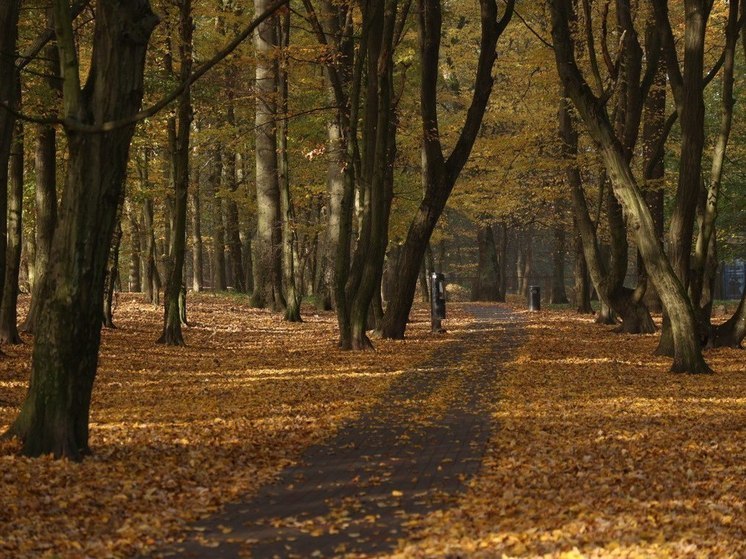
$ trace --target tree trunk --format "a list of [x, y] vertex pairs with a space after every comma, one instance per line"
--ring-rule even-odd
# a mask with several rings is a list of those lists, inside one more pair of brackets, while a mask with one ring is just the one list
[[22, 213], [24, 170], [24, 137], [22, 125], [19, 121], [16, 125], [16, 131], [10, 159], [10, 198], [8, 204], [8, 213], [7, 250], [4, 286], [0, 308], [0, 343], [11, 344], [17, 344], [21, 342], [17, 326], [17, 306], [22, 240]]
[[156, 261], [156, 252], [154, 214], [153, 202], [151, 198], [146, 198], [143, 203], [143, 228], [145, 237], [144, 250], [145, 290], [145, 300], [156, 306], [159, 306], [161, 282]]
[[574, 284], [574, 304], [579, 314], [592, 314], [593, 310], [591, 304], [591, 288], [587, 265], [584, 254], [583, 243], [579, 230], [577, 222], [577, 218], [574, 218], [575, 244]]
[[[700, 310], [705, 285], [707, 278], [706, 272], [710, 242], [714, 235], [724, 164], [732, 123], [735, 100], [733, 92], [734, 80], [735, 52], [739, 33], [739, 29], [738, 12], [739, 0], [730, 0], [722, 76], [721, 105], [722, 103], [720, 128], [713, 151], [710, 181], [703, 202], [703, 207], [699, 221], [700, 225], [691, 268], [691, 293], [692, 304], [696, 310]], [[709, 313], [702, 317], [702, 322], [709, 324]]]
[[191, 226], [192, 248], [192, 289], [195, 293], [202, 291], [204, 282], [203, 259], [203, 247], [201, 227], [201, 223], [200, 182], [203, 174], [199, 173], [197, 180], [193, 181], [189, 195], [191, 210]]
[[108, 260], [104, 285], [104, 295], [103, 326], [109, 328], [115, 328], [113, 320], [113, 308], [115, 288], [118, 280], [119, 270], [119, 255], [122, 236], [121, 218], [124, 201], [124, 190], [122, 194], [117, 212], [116, 223], [111, 243], [111, 248]]
[[[18, 23], [21, 0], [6, 0], [0, 4], [0, 77], [0, 102], [12, 107], [16, 108], [18, 102], [19, 84], [19, 74], [15, 65], [15, 57], [18, 32]], [[9, 111], [0, 108], [0, 278], [5, 279], [7, 234], [8, 167], [12, 149], [12, 141], [15, 125], [15, 115]], [[2, 285], [0, 285], [0, 297], [2, 297]]]
[[[659, 56], [658, 65], [651, 88], [644, 102], [643, 139], [643, 172], [645, 197], [653, 218], [657, 237], [662, 244], [664, 240], [664, 211], [665, 173], [664, 150], [657, 149], [663, 140], [663, 133], [666, 121], [666, 62], [664, 56]], [[658, 294], [653, 285], [648, 285], [643, 302], [651, 311], [662, 312], [662, 305]], [[649, 45], [661, 45], [652, 37], [659, 32], [653, 20], [648, 20], [646, 31], [646, 57], [649, 59], [656, 55]], [[640, 268], [644, 271], [644, 264], [639, 257]]]
[[[255, 46], [257, 59], [255, 88], [256, 98], [255, 120], [256, 128], [256, 184], [257, 206], [257, 229], [254, 241], [254, 290], [251, 297], [251, 306], [261, 308], [269, 307], [277, 311], [285, 308], [285, 300], [282, 291], [282, 225], [280, 203], [280, 189], [278, 181], [277, 140], [277, 107], [279, 70], [276, 55], [278, 44], [277, 34], [278, 18], [273, 16], [261, 24], [255, 35]], [[254, 9], [261, 13], [271, 3], [267, 0], [257, 0]]]
[[557, 67], [565, 88], [594, 139], [600, 146], [606, 168], [616, 195], [622, 205], [649, 275], [656, 286], [671, 320], [675, 352], [672, 368], [674, 372], [704, 373], [710, 371], [702, 356], [693, 310], [682, 284], [677, 278], [656, 237], [654, 223], [641, 192], [635, 181], [625, 156], [624, 149], [614, 134], [601, 102], [591, 91], [577, 67], [567, 19], [570, 8], [567, 0], [551, 0], [552, 29]]
[[727, 321], [721, 325], [714, 327], [712, 338], [710, 343], [712, 347], [719, 347], [742, 348], [743, 341], [746, 336], [746, 289], [744, 289], [738, 308], [732, 317]]
[[25, 321], [21, 330], [28, 333], [34, 333], [40, 307], [40, 294], [47, 268], [51, 249], [52, 237], [57, 222], [56, 161], [56, 132], [54, 128], [41, 125], [37, 129], [37, 144], [35, 158], [36, 183], [35, 194], [35, 219], [36, 223], [35, 232], [34, 277], [30, 307]]
[[142, 257], [142, 249], [141, 240], [142, 234], [140, 224], [130, 202], [126, 200], [125, 209], [129, 225], [130, 259], [128, 278], [128, 291], [138, 293], [142, 291], [142, 285], [141, 268], [140, 264]]
[[[173, 148], [174, 193], [172, 238], [168, 263], [168, 275], [164, 291], [164, 324], [162, 333], [157, 342], [169, 345], [185, 345], [181, 328], [182, 320], [181, 308], [185, 308], [185, 302], [181, 300], [184, 280], [183, 274], [185, 259], [187, 205], [189, 178], [190, 131], [193, 115], [191, 101], [191, 88], [187, 86], [178, 99], [176, 133]], [[178, 0], [179, 12], [179, 26], [180, 82], [185, 82], [192, 72], [192, 42], [193, 28], [191, 0]]]
[[472, 299], [476, 301], [500, 301], [499, 286], [500, 282], [497, 255], [493, 232], [491, 225], [487, 224], [478, 228], [477, 233], [477, 241], [479, 254], [477, 275], [472, 294]]
[[554, 244], [552, 258], [552, 285], [549, 302], [553, 304], [565, 304], [569, 303], [565, 288], [565, 275], [564, 271], [565, 249], [565, 231], [563, 225], [559, 224], [554, 229]]
[[227, 288], [226, 271], [225, 250], [225, 230], [223, 222], [223, 208], [224, 201], [222, 197], [218, 196], [221, 182], [223, 160], [222, 159], [222, 150], [220, 145], [216, 145], [213, 152], [212, 157], [211, 171], [208, 180], [210, 187], [209, 191], [210, 195], [212, 209], [213, 243], [213, 260], [212, 289], [215, 291], [225, 291]]
[[479, 131], [493, 85], [492, 70], [496, 57], [496, 47], [498, 39], [512, 17], [514, 4], [513, 0], [508, 0], [503, 17], [499, 18], [495, 0], [480, 0], [481, 26], [481, 37], [478, 63], [472, 100], [461, 132], [450, 155], [445, 159], [439, 135], [437, 92], [442, 24], [441, 6], [438, 0], [420, 0], [418, 13], [420, 33], [420, 57], [422, 69], [420, 96], [420, 106], [425, 154], [425, 170], [426, 190], [423, 200], [410, 225], [398, 267], [399, 286], [387, 308], [382, 327], [382, 337], [399, 339], [403, 338], [417, 283], [417, 277], [424, 253], [434, 228], [444, 208], [457, 179], [470, 154]]
[[288, 111], [289, 89], [288, 74], [289, 70], [290, 18], [290, 11], [286, 10], [282, 15], [278, 26], [279, 34], [279, 45], [282, 50], [280, 58], [282, 63], [278, 69], [281, 117], [278, 126], [279, 143], [277, 160], [278, 168], [278, 184], [280, 191], [280, 200], [282, 225], [282, 256], [283, 286], [286, 297], [285, 320], [292, 322], [302, 322], [300, 311], [302, 295], [296, 274], [294, 247], [297, 243], [295, 228], [295, 219], [290, 190], [290, 182], [288, 158]]
[[[88, 425], [91, 396], [97, 365], [100, 338], [104, 277], [120, 192], [123, 188], [134, 125], [128, 125], [107, 132], [88, 134], [67, 128], [68, 142], [67, 177], [50, 256], [49, 269], [40, 294], [41, 305], [33, 354], [30, 386], [18, 417], [10, 428], [10, 433], [22, 438], [24, 455], [35, 456], [49, 453], [77, 460], [88, 451]], [[55, 27], [63, 73], [64, 109], [68, 122], [93, 125], [131, 116], [139, 110], [142, 98], [145, 54], [150, 34], [157, 21], [147, 0], [133, 0], [127, 3], [110, 0], [98, 0], [90, 72], [85, 96], [81, 94], [73, 28], [67, 0], [56, 0], [55, 5]]]

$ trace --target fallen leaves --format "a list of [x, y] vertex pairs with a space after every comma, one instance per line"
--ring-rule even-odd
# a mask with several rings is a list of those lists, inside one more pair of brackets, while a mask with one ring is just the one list
[[746, 372], [740, 352], [725, 349], [708, 352], [708, 361], [718, 373], [711, 376], [681, 376], [668, 373], [669, 360], [652, 356], [658, 337], [614, 334], [586, 318], [570, 313], [522, 314], [527, 323], [528, 340], [500, 374], [499, 393], [495, 399], [495, 419], [499, 424], [479, 473], [457, 505], [409, 524], [413, 537], [402, 543], [395, 557], [746, 557], [746, 437]]
[[[335, 318], [332, 313], [307, 314], [303, 324], [289, 324], [269, 312], [249, 309], [245, 300], [236, 297], [201, 294], [189, 296], [189, 314], [194, 326], [185, 330], [188, 347], [176, 348], [155, 345], [163, 313], [133, 296], [121, 295], [114, 319], [120, 329], [104, 331], [91, 414], [91, 445], [95, 455], [78, 464], [44, 458], [31, 460], [19, 456], [17, 441], [0, 443], [0, 556], [18, 558], [119, 557], [148, 552], [160, 544], [178, 539], [193, 521], [273, 480], [282, 468], [294, 462], [306, 447], [332, 434], [340, 424], [364, 412], [401, 372], [417, 367], [443, 340], [429, 336], [429, 321], [421, 311], [410, 326], [407, 342], [376, 341], [377, 352], [340, 352], [336, 347]], [[5, 348], [10, 357], [0, 361], [0, 431], [12, 420], [25, 393], [29, 374], [30, 345]]]

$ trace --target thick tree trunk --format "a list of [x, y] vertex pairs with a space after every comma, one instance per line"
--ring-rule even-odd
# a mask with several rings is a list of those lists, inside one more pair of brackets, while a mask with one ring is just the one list
[[[178, 98], [176, 137], [173, 146], [174, 195], [173, 199], [174, 203], [172, 236], [168, 262], [168, 274], [164, 291], [164, 324], [162, 333], [157, 342], [169, 345], [184, 345], [182, 330], [182, 314], [181, 309], [185, 307], [185, 302], [181, 300], [184, 280], [183, 273], [185, 260], [187, 204], [189, 179], [190, 134], [192, 118], [191, 91], [188, 86]], [[179, 0], [179, 27], [180, 81], [184, 83], [191, 73], [192, 65], [192, 42], [193, 28], [191, 0]]]
[[[104, 275], [120, 193], [123, 186], [134, 125], [129, 125], [108, 132], [89, 134], [68, 130], [67, 176], [60, 213], [53, 240], [48, 273], [43, 283], [40, 299], [42, 303], [33, 352], [31, 379], [28, 394], [9, 433], [22, 438], [24, 454], [32, 456], [47, 454], [77, 459], [88, 452], [88, 425], [91, 396], [97, 365], [100, 338]], [[85, 96], [81, 95], [72, 24], [67, 0], [56, 0], [55, 20], [64, 84], [65, 115], [72, 121], [93, 125], [131, 116], [139, 110], [142, 98], [145, 54], [150, 34], [157, 21], [147, 0], [135, 0], [125, 3], [109, 0], [98, 0], [90, 71]]]
[[17, 123], [15, 135], [10, 160], [10, 196], [8, 204], [8, 221], [6, 263], [4, 285], [0, 307], [0, 343], [11, 344], [17, 344], [21, 342], [17, 326], [17, 306], [22, 240], [22, 213], [24, 170], [24, 140], [23, 127], [21, 123]]
[[[255, 87], [256, 99], [255, 119], [256, 129], [256, 184], [257, 206], [257, 229], [253, 244], [254, 252], [254, 290], [251, 297], [251, 305], [260, 308], [268, 307], [278, 311], [286, 307], [282, 289], [282, 224], [280, 204], [280, 188], [278, 180], [277, 141], [277, 109], [279, 72], [276, 50], [278, 46], [277, 30], [278, 26], [278, 17], [271, 17], [261, 24], [255, 35], [255, 46], [257, 58]], [[271, 2], [267, 0], [259, 0], [255, 2], [256, 12], [263, 12]]]
[[604, 162], [614, 190], [625, 211], [629, 224], [651, 280], [656, 286], [671, 320], [675, 350], [672, 371], [677, 372], [702, 373], [710, 371], [702, 356], [694, 313], [683, 286], [676, 276], [657, 239], [653, 220], [640, 190], [636, 183], [625, 157], [624, 149], [613, 133], [605, 109], [584, 81], [576, 64], [572, 42], [567, 19], [570, 7], [566, 0], [551, 0], [552, 29], [557, 67], [565, 87], [594, 139], [599, 143]]

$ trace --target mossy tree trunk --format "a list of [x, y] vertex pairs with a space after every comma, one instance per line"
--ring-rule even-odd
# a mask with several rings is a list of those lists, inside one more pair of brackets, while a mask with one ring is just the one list
[[67, 176], [50, 255], [49, 267], [40, 292], [41, 305], [33, 353], [30, 389], [9, 432], [22, 440], [24, 455], [35, 456], [49, 453], [77, 460], [88, 452], [89, 407], [97, 365], [100, 340], [104, 277], [120, 194], [123, 188], [134, 124], [99, 133], [82, 133], [78, 124], [95, 126], [131, 117], [139, 110], [142, 98], [145, 54], [151, 32], [158, 21], [147, 0], [134, 0], [124, 3], [113, 0], [98, 0], [93, 42], [91, 69], [84, 91], [80, 86], [78, 60], [68, 0], [56, 0], [54, 4], [56, 33], [63, 74], [64, 113], [67, 120], [68, 154]]

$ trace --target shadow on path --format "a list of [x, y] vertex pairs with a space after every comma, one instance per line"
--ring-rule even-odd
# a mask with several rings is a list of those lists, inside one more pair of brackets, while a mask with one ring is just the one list
[[491, 405], [496, 393], [492, 386], [501, 368], [523, 337], [517, 318], [504, 306], [472, 304], [465, 308], [477, 319], [467, 332], [435, 354], [427, 365], [401, 375], [375, 407], [322, 444], [307, 449], [298, 465], [285, 470], [275, 484], [263, 487], [252, 499], [227, 505], [224, 511], [198, 523], [187, 541], [155, 553], [154, 557], [213, 558], [260, 557], [319, 557], [378, 554], [395, 549], [398, 539], [407, 538], [407, 520], [450, 506], [464, 488], [465, 482], [478, 471], [492, 428]]

